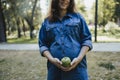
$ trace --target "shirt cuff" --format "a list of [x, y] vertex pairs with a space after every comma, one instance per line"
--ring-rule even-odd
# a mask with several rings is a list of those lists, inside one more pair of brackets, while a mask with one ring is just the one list
[[92, 44], [91, 40], [86, 40], [88, 41], [84, 41], [82, 44], [82, 46], [88, 46], [89, 47], [89, 51], [92, 50], [93, 47]]
[[40, 52], [43, 57], [43, 52], [49, 49], [45, 46], [41, 46], [40, 48]]

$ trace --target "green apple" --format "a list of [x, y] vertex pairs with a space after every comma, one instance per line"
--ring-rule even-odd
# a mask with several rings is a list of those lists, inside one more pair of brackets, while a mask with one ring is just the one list
[[68, 57], [64, 57], [61, 59], [62, 65], [62, 66], [67, 67], [69, 67], [71, 62], [71, 59]]

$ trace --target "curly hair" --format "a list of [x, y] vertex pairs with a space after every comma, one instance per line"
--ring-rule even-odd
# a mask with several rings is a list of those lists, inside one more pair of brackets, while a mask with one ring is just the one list
[[[53, 0], [51, 1], [50, 10], [48, 14], [48, 19], [52, 22], [56, 21], [60, 15], [60, 9], [59, 4], [59, 0]], [[75, 3], [75, 1], [74, 0], [70, 0], [70, 3], [67, 10], [67, 13], [72, 13], [76, 12]]]

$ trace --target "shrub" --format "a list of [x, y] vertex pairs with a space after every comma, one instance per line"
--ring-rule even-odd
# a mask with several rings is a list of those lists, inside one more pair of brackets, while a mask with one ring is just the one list
[[111, 70], [115, 69], [115, 66], [111, 63], [113, 62], [109, 62], [105, 63], [102, 62], [98, 64], [100, 67], [103, 67], [109, 70]]

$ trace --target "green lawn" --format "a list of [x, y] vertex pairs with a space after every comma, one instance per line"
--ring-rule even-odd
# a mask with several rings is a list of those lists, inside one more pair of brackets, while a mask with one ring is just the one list
[[[10, 38], [6, 41], [9, 43], [29, 43], [27, 44], [31, 43], [29, 44], [33, 43], [37, 43], [38, 41], [38, 39], [37, 38], [33, 39], [28, 38], [24, 37], [20, 38]], [[112, 37], [102, 36], [98, 36], [97, 39], [98, 42], [120, 42], [119, 36], [118, 38]], [[92, 39], [94, 43], [94, 35], [92, 38]]]
[[[46, 68], [46, 59], [40, 56], [40, 55], [39, 51], [7, 51], [1, 50], [0, 53], [0, 80], [46, 80], [47, 69]], [[106, 53], [90, 52], [87, 54], [88, 62], [88, 68], [89, 76], [91, 80], [120, 80], [120, 53]]]
[[37, 38], [33, 39], [27, 38], [29, 37], [25, 38], [27, 37], [24, 37], [20, 38], [13, 38], [7, 39], [7, 42], [10, 43], [37, 43], [38, 41], [38, 39]]

